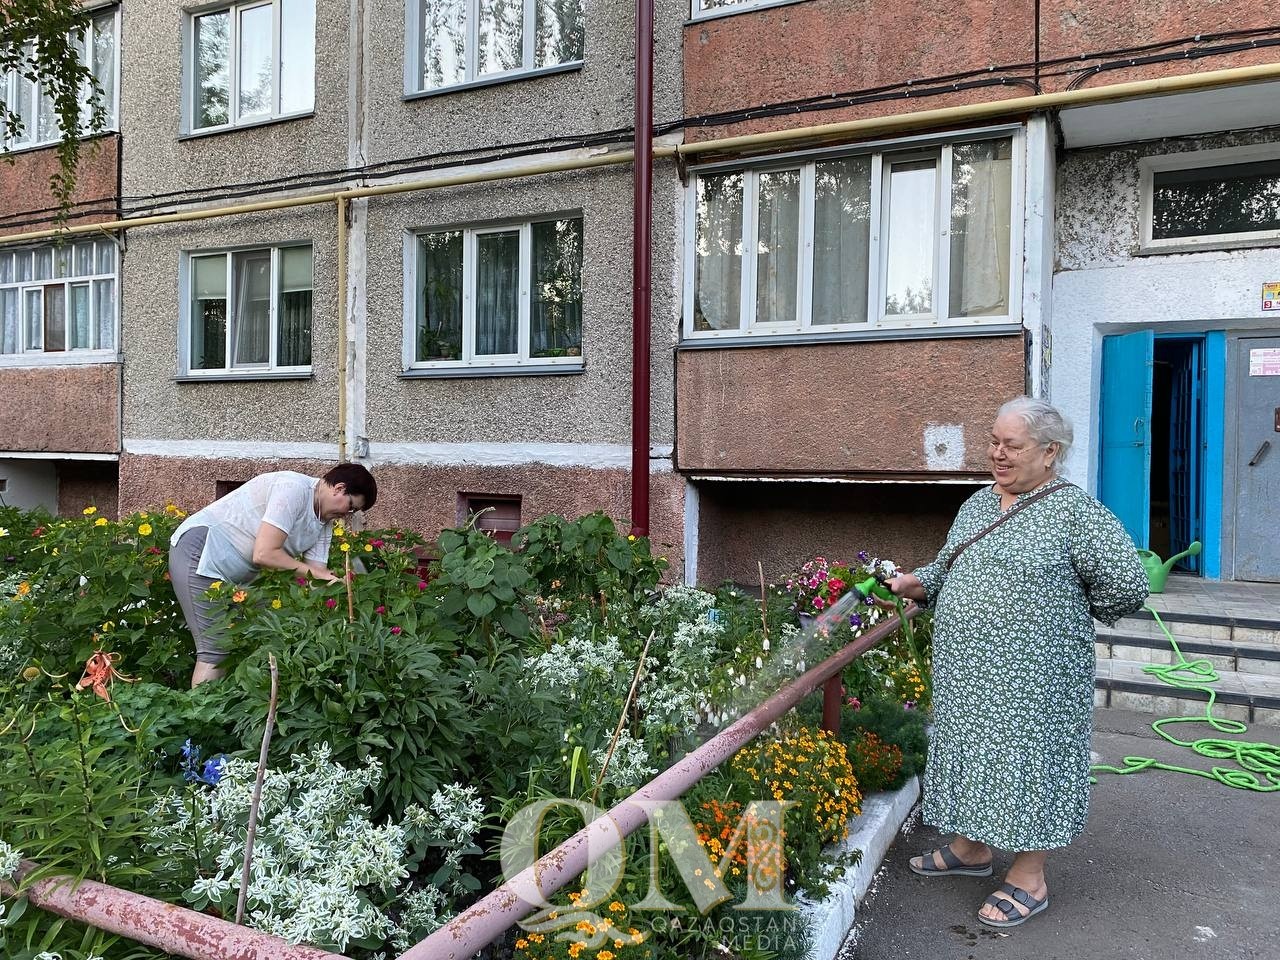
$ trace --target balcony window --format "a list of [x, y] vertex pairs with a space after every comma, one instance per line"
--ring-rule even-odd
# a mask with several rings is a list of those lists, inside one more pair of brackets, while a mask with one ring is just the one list
[[81, 356], [104, 352], [114, 353], [117, 338], [116, 247], [113, 241], [106, 239], [70, 241], [60, 246], [49, 245], [15, 250], [0, 249], [0, 359]]

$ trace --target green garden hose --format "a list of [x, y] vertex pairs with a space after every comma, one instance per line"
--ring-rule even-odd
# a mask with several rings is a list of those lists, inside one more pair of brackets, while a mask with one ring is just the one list
[[1091, 770], [1123, 775], [1151, 769], [1179, 772], [1215, 780], [1230, 787], [1266, 793], [1280, 791], [1280, 746], [1268, 743], [1250, 742], [1212, 737], [1188, 741], [1179, 739], [1164, 729], [1178, 723], [1205, 723], [1221, 734], [1243, 734], [1248, 728], [1244, 722], [1218, 718], [1212, 715], [1217, 693], [1210, 687], [1220, 678], [1208, 659], [1188, 660], [1155, 610], [1146, 607], [1169, 640], [1177, 659], [1173, 664], [1155, 664], [1145, 667], [1143, 671], [1176, 688], [1203, 691], [1208, 697], [1203, 716], [1167, 718], [1155, 721], [1151, 727], [1168, 742], [1186, 748], [1207, 759], [1235, 761], [1239, 768], [1215, 766], [1208, 771], [1164, 763], [1151, 758], [1128, 756], [1123, 759], [1123, 766], [1094, 765]]

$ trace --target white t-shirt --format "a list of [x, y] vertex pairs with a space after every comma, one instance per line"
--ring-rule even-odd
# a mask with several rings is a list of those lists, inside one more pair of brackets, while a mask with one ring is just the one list
[[257, 575], [258, 569], [252, 562], [253, 547], [260, 525], [265, 522], [287, 533], [283, 549], [292, 556], [302, 555], [305, 562], [327, 566], [333, 525], [320, 520], [314, 509], [314, 493], [319, 480], [296, 472], [280, 471], [259, 475], [225, 496], [186, 518], [171, 537], [171, 546], [189, 529], [204, 526], [209, 530], [197, 569], [199, 575], [233, 583], [246, 583]]

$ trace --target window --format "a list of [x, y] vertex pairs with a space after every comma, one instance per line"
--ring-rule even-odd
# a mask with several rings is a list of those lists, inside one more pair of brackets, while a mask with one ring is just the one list
[[583, 0], [413, 0], [417, 26], [409, 34], [411, 48], [406, 62], [414, 65], [413, 75], [408, 78], [407, 92], [423, 92], [581, 63], [584, 59], [585, 23]]
[[1143, 247], [1151, 249], [1173, 246], [1217, 246], [1239, 242], [1280, 240], [1280, 144], [1266, 144], [1249, 147], [1221, 149], [1145, 158], [1140, 162], [1143, 200]]
[[576, 217], [494, 227], [444, 230], [419, 234], [411, 238], [414, 271], [411, 327], [407, 324], [406, 367], [581, 365], [582, 291], [582, 218]]
[[696, 176], [690, 196], [685, 332], [688, 338], [807, 333], [1010, 321], [1016, 283], [1014, 265], [1015, 184], [1013, 138], [1004, 136], [919, 149], [827, 156], [747, 169], [717, 170]]
[[0, 250], [0, 356], [27, 356], [114, 350], [116, 342], [116, 248], [112, 239], [86, 240], [14, 250]]
[[315, 43], [315, 0], [269, 0], [200, 12], [189, 17], [186, 124], [191, 131], [211, 130], [309, 113], [314, 107]]
[[312, 247], [308, 245], [188, 254], [185, 280], [189, 297], [185, 366], [189, 375], [310, 370], [313, 281]]
[[459, 526], [475, 518], [475, 529], [482, 531], [499, 542], [509, 545], [513, 534], [521, 527], [521, 497], [508, 495], [468, 494], [459, 494]]
[[[61, 139], [62, 131], [52, 98], [46, 94], [41, 84], [20, 76], [16, 69], [0, 76], [0, 108], [8, 108], [21, 119], [22, 129], [4, 145], [6, 149], [27, 148], [55, 143]], [[73, 45], [101, 88], [101, 105], [104, 115], [104, 129], [111, 130], [117, 128], [118, 24], [118, 7], [93, 15], [82, 34], [72, 37]], [[87, 108], [91, 101], [91, 89], [86, 85], [80, 97], [82, 105]], [[84, 115], [85, 132], [89, 131], [90, 115]]]

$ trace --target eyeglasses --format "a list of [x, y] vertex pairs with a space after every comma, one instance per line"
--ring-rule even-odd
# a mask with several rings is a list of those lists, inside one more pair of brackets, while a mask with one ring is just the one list
[[988, 448], [990, 456], [995, 456], [1002, 451], [1007, 458], [1015, 460], [1031, 450], [1042, 448], [1049, 445], [1046, 443], [1033, 443], [1024, 447], [1016, 447], [1005, 444], [994, 439], [990, 439], [988, 444]]

